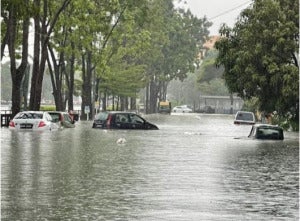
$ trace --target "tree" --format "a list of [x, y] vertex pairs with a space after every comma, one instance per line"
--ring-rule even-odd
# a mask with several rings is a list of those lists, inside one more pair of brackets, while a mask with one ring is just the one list
[[[27, 59], [28, 55], [28, 45], [29, 25], [30, 5], [28, 0], [23, 1], [21, 0], [14, 0], [12, 1], [4, 1], [3, 3], [4, 9], [1, 8], [1, 13], [4, 18], [6, 28], [6, 32], [4, 38], [0, 40], [2, 40], [1, 52], [3, 53], [6, 44], [7, 44], [10, 58], [10, 68], [12, 83], [12, 116], [16, 115], [21, 109], [21, 86], [23, 78], [25, 74], [28, 63]], [[21, 56], [21, 61], [19, 66], [17, 68], [17, 59]], [[19, 55], [18, 50], [21, 43], [22, 52]], [[1, 57], [2, 60], [2, 54]]]
[[[149, 81], [148, 89], [146, 91], [146, 105], [147, 113], [152, 113], [156, 112], [157, 106], [157, 99], [162, 100], [166, 99], [166, 91], [168, 83], [173, 79], [177, 79], [184, 80], [189, 72], [193, 72], [198, 65], [200, 61], [198, 57], [203, 44], [209, 33], [207, 29], [212, 24], [205, 19], [207, 18], [199, 19], [191, 14], [190, 10], [186, 11], [181, 9], [178, 10], [174, 8], [173, 2], [169, 0], [167, 1], [153, 1], [150, 9], [151, 10], [150, 16], [151, 22], [147, 28], [151, 34], [151, 43], [152, 47], [147, 54], [152, 54], [145, 59], [147, 66], [146, 70]], [[156, 32], [159, 28], [160, 32]]]
[[232, 30], [224, 25], [221, 29], [220, 32], [223, 37], [220, 41], [216, 43], [216, 47], [219, 51], [219, 55], [217, 59], [217, 64], [224, 66], [225, 70], [224, 77], [230, 92], [237, 92], [242, 98], [247, 99], [254, 97], [258, 99], [259, 110], [270, 113], [276, 111], [279, 115], [284, 116], [289, 115], [292, 121], [298, 122], [299, 116], [299, 96], [298, 92], [299, 80], [299, 69], [297, 56], [298, 52], [299, 35], [299, 2], [295, 0], [256, 0], [253, 5], [242, 12], [238, 21]]
[[[102, 63], [96, 70], [98, 82], [102, 81], [96, 94], [98, 94], [99, 88], [102, 92], [116, 96], [121, 98], [121, 110], [127, 109], [128, 105], [127, 105], [129, 97], [134, 102], [137, 93], [141, 88], [145, 87], [146, 81], [145, 74], [145, 66], [142, 61], [142, 57], [147, 56], [146, 52], [150, 46], [149, 42], [150, 38], [149, 32], [141, 27], [144, 18], [140, 16], [141, 12], [141, 8], [134, 8], [124, 11], [119, 24], [115, 29], [110, 38], [105, 49], [102, 50], [102, 60], [105, 64]], [[133, 102], [131, 102], [131, 107], [135, 109]], [[105, 100], [102, 104], [106, 104]]]
[[57, 21], [61, 13], [66, 9], [69, 4], [71, 0], [52, 1], [46, 0], [34, 0], [33, 2], [35, 7], [34, 22], [34, 54], [32, 76], [31, 82], [30, 99], [30, 106], [29, 106], [31, 110], [39, 110], [41, 101], [42, 85], [44, 74], [46, 61], [48, 57], [48, 46], [49, 40]]

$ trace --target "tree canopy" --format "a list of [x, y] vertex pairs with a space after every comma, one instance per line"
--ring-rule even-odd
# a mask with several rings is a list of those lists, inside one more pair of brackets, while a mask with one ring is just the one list
[[299, 49], [298, 45], [299, 41], [299, 2], [296, 0], [255, 0], [251, 6], [243, 11], [234, 27], [231, 29], [225, 25], [219, 30], [222, 36], [221, 40], [216, 43], [216, 48], [220, 51], [217, 60], [217, 65], [221, 65], [225, 67], [224, 77], [230, 92], [235, 92], [245, 99], [249, 99], [255, 97], [258, 99], [258, 107], [260, 111], [264, 111], [269, 113], [276, 111], [279, 115], [288, 116], [292, 120], [298, 122], [299, 116], [299, 72], [298, 55]]
[[[158, 99], [165, 97], [167, 83], [173, 79], [183, 79], [199, 65], [198, 55], [204, 42], [208, 36], [208, 27], [212, 24], [205, 18], [196, 18], [190, 11], [174, 7], [174, 0], [156, 1], [142, 0], [138, 1], [128, 0], [101, 1], [97, 0], [60, 0], [56, 1], [46, 0], [3, 0], [1, 4], [2, 25], [1, 48], [2, 55], [6, 46], [8, 46], [11, 65], [13, 111], [15, 115], [21, 108], [20, 90], [22, 90], [22, 81], [28, 68], [28, 39], [29, 27], [33, 28], [34, 43], [33, 48], [33, 64], [31, 69], [30, 108], [36, 110], [40, 108], [42, 97], [42, 82], [44, 78], [44, 72], [50, 72], [54, 99], [57, 110], [64, 110], [68, 100], [68, 108], [72, 108], [72, 98], [75, 88], [80, 88], [80, 94], [82, 98], [82, 112], [87, 105], [93, 110], [93, 102], [107, 96], [117, 96], [126, 99], [135, 97], [138, 90], [148, 87], [146, 99], [151, 107], [150, 112], [155, 112]], [[22, 59], [22, 65], [17, 65], [20, 58]]]

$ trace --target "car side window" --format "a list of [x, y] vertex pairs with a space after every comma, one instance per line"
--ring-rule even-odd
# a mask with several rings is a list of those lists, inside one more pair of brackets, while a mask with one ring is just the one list
[[137, 115], [130, 115], [131, 122], [134, 123], [139, 124], [143, 124], [144, 122], [144, 120]]
[[119, 123], [125, 123], [130, 122], [128, 120], [128, 116], [124, 114], [117, 114], [116, 117], [116, 122]]

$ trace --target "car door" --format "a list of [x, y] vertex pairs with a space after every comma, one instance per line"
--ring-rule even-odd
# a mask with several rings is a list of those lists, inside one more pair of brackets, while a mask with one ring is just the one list
[[115, 125], [117, 129], [131, 129], [131, 124], [129, 120], [129, 117], [127, 113], [117, 113], [115, 116]]

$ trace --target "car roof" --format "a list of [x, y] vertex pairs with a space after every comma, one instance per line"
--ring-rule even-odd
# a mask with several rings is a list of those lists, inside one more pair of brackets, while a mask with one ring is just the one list
[[254, 113], [249, 111], [237, 111], [237, 114], [244, 113], [249, 114], [253, 114], [254, 116]]
[[37, 113], [42, 114], [46, 112], [44, 111], [22, 111], [18, 113]]
[[100, 112], [97, 114], [104, 113], [108, 113], [115, 114], [119, 113], [124, 114], [135, 114], [137, 113], [133, 112], [125, 111], [127, 112], [123, 111], [102, 111], [104, 112]]
[[46, 111], [49, 113], [58, 113], [69, 114], [67, 112], [59, 111]]
[[283, 129], [281, 127], [277, 125], [263, 124], [254, 124], [253, 127], [260, 128], [274, 128]]

